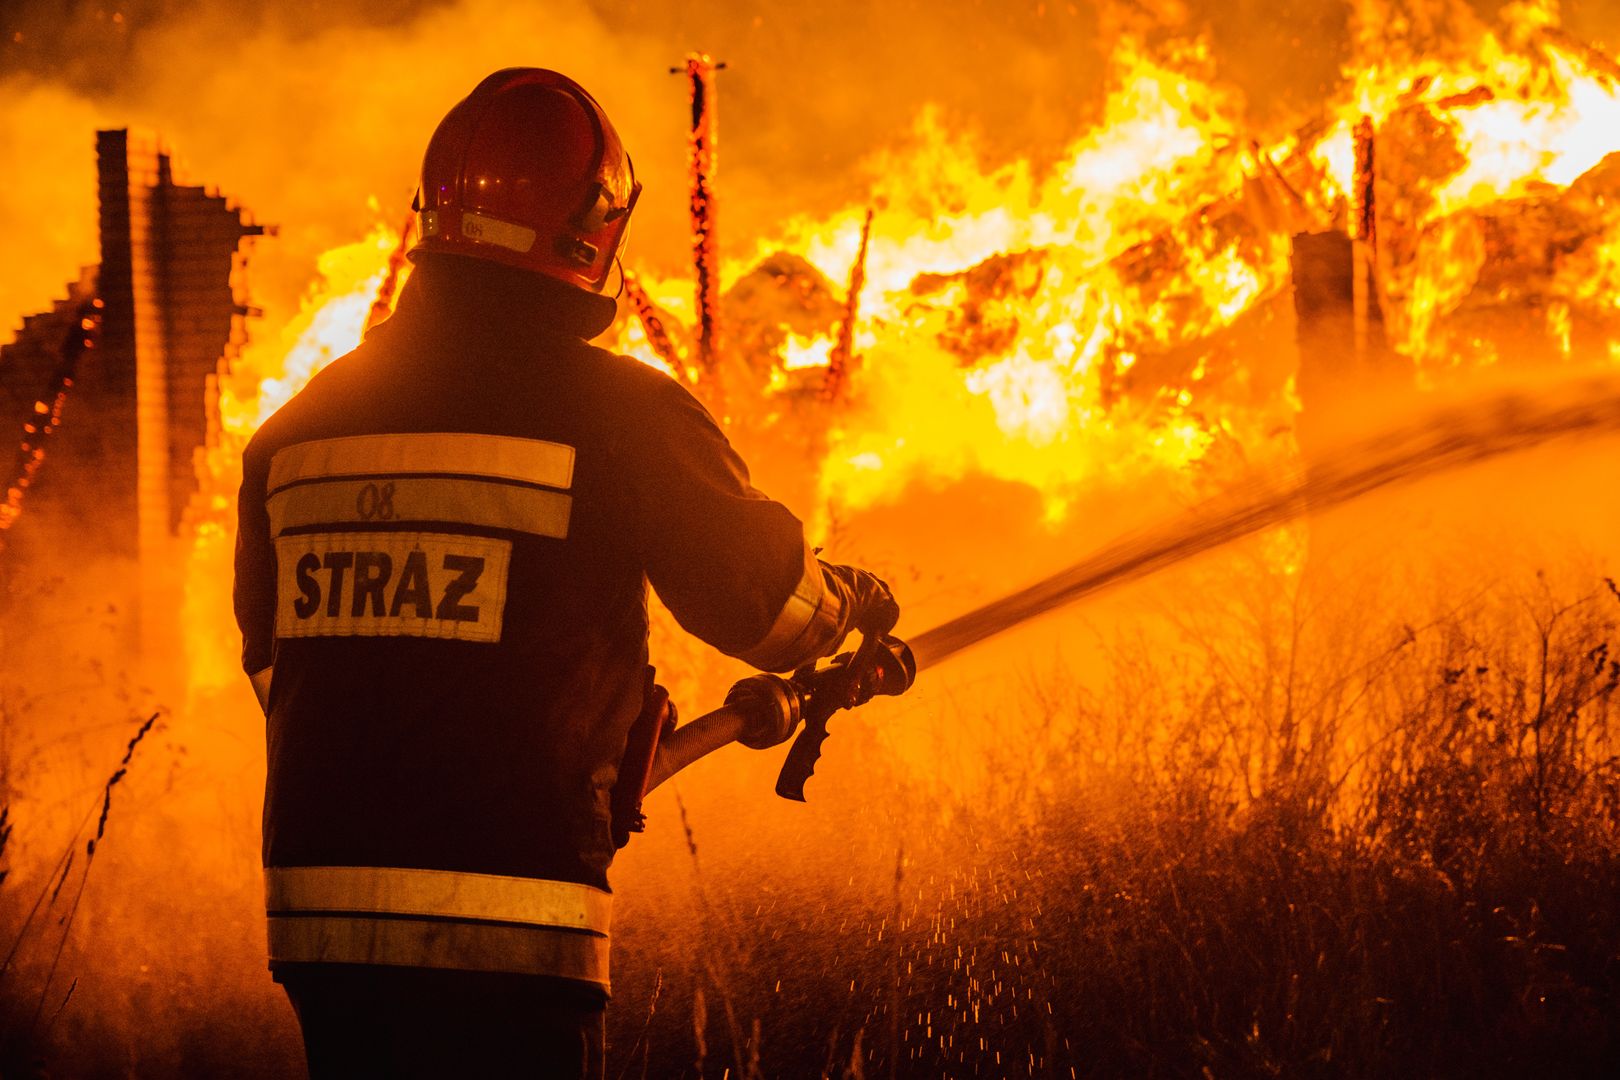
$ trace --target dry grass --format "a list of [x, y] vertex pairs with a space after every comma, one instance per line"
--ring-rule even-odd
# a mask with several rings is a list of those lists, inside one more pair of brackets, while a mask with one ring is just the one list
[[[1424, 1077], [1608, 1076], [1620, 1055], [1620, 764], [1611, 717], [1620, 680], [1619, 598], [1606, 586], [1565, 599], [1540, 579], [1518, 595], [1477, 598], [1421, 624], [1349, 623], [1279, 596], [1250, 596], [1247, 611], [1268, 613], [1219, 639], [1197, 620], [1178, 619], [1186, 647], [1169, 654], [1142, 646], [1119, 649], [1106, 693], [1034, 685], [1024, 706], [1048, 719], [989, 768], [1012, 780], [941, 812], [892, 816], [886, 825], [907, 854], [892, 893], [776, 905], [748, 934], [753, 965], [731, 973], [740, 1022], [758, 1021], [759, 1070], [769, 1076]], [[689, 1035], [652, 1024], [641, 1047], [654, 1075], [695, 1075]], [[875, 749], [863, 778], [872, 802], [915, 807], [936, 796], [887, 778]], [[791, 875], [761, 868], [747, 887], [792, 891]], [[633, 991], [620, 994], [621, 1025], [644, 1032]], [[664, 971], [665, 1008], [678, 1013], [682, 985]], [[653, 957], [619, 953], [621, 972]]]
[[[116, 768], [103, 785], [98, 798], [67, 845], [9, 943], [0, 970], [0, 1001], [5, 1005], [0, 1017], [0, 1066], [8, 1076], [41, 1068], [41, 1055], [55, 1023], [70, 1002], [78, 985], [78, 976], [67, 975], [65, 991], [59, 984], [58, 973], [100, 843], [105, 840], [113, 803], [113, 790], [125, 779], [136, 751], [163, 714], [155, 711], [136, 727]], [[8, 807], [0, 810], [0, 860], [12, 833]], [[80, 835], [94, 818], [94, 834], [84, 841], [83, 860], [77, 859]], [[27, 1012], [24, 1000], [37, 992], [31, 1015], [25, 1023], [17, 1023]], [[68, 896], [64, 896], [64, 888], [76, 870], [76, 880]], [[50, 959], [41, 976], [35, 969], [46, 954]], [[15, 970], [27, 972], [20, 980], [7, 981]], [[24, 958], [24, 951], [31, 948], [36, 955]], [[0, 884], [9, 872], [0, 870]]]

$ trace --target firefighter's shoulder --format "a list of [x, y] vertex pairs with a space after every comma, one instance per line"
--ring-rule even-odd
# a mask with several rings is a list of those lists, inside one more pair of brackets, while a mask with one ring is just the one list
[[667, 371], [630, 356], [595, 349], [606, 376], [614, 383], [615, 397], [629, 418], [644, 431], [666, 423], [695, 424], [719, 431], [710, 413], [684, 382]]
[[318, 414], [346, 401], [344, 384], [355, 367], [355, 351], [336, 359], [312, 376], [304, 386], [279, 406], [260, 424], [251, 437], [243, 453], [244, 469], [251, 471], [256, 462], [266, 464], [276, 451], [303, 438], [303, 430], [316, 422]]

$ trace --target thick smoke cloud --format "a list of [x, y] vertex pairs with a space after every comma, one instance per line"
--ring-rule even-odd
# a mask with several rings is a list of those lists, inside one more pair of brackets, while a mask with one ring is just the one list
[[46, 309], [68, 281], [77, 277], [77, 267], [98, 262], [93, 132], [103, 121], [96, 105], [61, 87], [14, 78], [0, 80], [0, 163], [8, 177], [0, 207], [0, 231], [6, 238], [0, 246], [0, 343], [9, 342], [23, 315]]
[[648, 188], [632, 239], [634, 259], [673, 269], [684, 256], [685, 91], [668, 69], [690, 48], [703, 48], [731, 65], [721, 77], [721, 173], [725, 237], [742, 243], [791, 213], [832, 207], [862, 194], [852, 163], [906, 131], [925, 104], [938, 104], [950, 122], [980, 130], [991, 153], [1055, 153], [1096, 112], [1108, 39], [1120, 31], [1119, 19], [1100, 19], [1091, 4], [996, 5], [960, 0], [875, 4], [846, 0], [811, 6], [778, 1], [747, 5], [510, 3], [488, 0], [437, 3], [325, 5], [134, 0], [122, 8], [23, 2], [0, 11], [0, 145], [15, 180], [0, 203], [0, 228], [9, 241], [0, 280], [0, 328], [43, 306], [80, 264], [96, 260], [91, 130], [97, 125], [144, 125], [159, 130], [191, 166], [193, 177], [219, 186], [283, 232], [259, 246], [252, 276], [255, 299], [275, 315], [291, 306], [321, 250], [355, 239], [375, 219], [367, 201], [376, 198], [385, 221], [404, 215], [424, 139], [441, 113], [489, 70], [514, 63], [554, 66], [579, 78], [604, 102], [630, 146]]
[[[174, 146], [192, 178], [218, 186], [282, 232], [255, 254], [252, 278], [255, 297], [274, 313], [294, 301], [320, 251], [355, 239], [378, 216], [397, 222], [407, 210], [421, 148], [436, 119], [483, 75], [498, 67], [528, 63], [562, 67], [596, 88], [633, 145], [663, 120], [641, 104], [669, 97], [667, 112], [678, 119], [679, 106], [657, 65], [665, 59], [652, 44], [612, 31], [571, 4], [519, 5], [475, 0], [424, 9], [406, 24], [382, 26], [350, 21], [311, 29], [282, 14], [251, 21], [212, 5], [140, 27], [99, 69], [64, 66], [66, 85], [23, 73], [7, 79], [7, 105], [19, 85], [47, 103], [53, 94], [75, 108], [26, 112], [4, 108], [19, 146], [7, 156], [27, 163], [26, 173], [50, 178], [40, 204], [24, 207], [6, 198], [2, 223], [21, 249], [40, 252], [24, 275], [9, 277], [0, 304], [8, 322], [96, 252], [90, 117], [103, 124], [154, 127]], [[643, 166], [651, 183], [666, 189], [679, 178], [669, 173], [670, 155], [653, 152]]]
[[[283, 233], [258, 247], [252, 279], [256, 300], [275, 316], [290, 308], [322, 250], [357, 238], [376, 217], [397, 221], [406, 210], [422, 145], [439, 115], [489, 70], [509, 64], [551, 65], [578, 77], [603, 100], [630, 145], [648, 189], [632, 238], [632, 259], [670, 270], [684, 258], [684, 89], [668, 68], [694, 47], [727, 61], [720, 98], [722, 242], [742, 246], [792, 213], [831, 209], [863, 195], [866, 181], [853, 165], [906, 132], [923, 106], [938, 105], [949, 124], [975, 131], [991, 156], [1048, 159], [1098, 115], [1106, 54], [1123, 33], [1153, 41], [1201, 35], [1211, 43], [1213, 75], [1244, 93], [1254, 134], [1275, 133], [1331, 94], [1350, 55], [1352, 0], [1318, 0], [1282, 5], [1259, 0], [1157, 0], [997, 3], [980, 0], [835, 0], [811, 6], [784, 0], [721, 4], [467, 0], [313, 2], [134, 0], [124, 4], [15, 0], [0, 6], [0, 156], [9, 178], [0, 198], [0, 340], [96, 256], [92, 131], [96, 125], [146, 125], [166, 135], [199, 180], [218, 185]], [[1572, 33], [1605, 46], [1620, 44], [1620, 10], [1608, 0], [1566, 0], [1563, 16]], [[1503, 0], [1471, 0], [1479, 14], [1493, 17]], [[1417, 4], [1438, 10], [1457, 0]]]

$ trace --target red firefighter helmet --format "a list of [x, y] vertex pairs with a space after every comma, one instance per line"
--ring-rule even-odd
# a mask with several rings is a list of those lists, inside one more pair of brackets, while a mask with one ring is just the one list
[[476, 257], [543, 274], [592, 291], [602, 291], [620, 247], [640, 190], [630, 158], [603, 109], [581, 86], [557, 72], [534, 68], [510, 68], [489, 75], [439, 123], [428, 145], [416, 205], [420, 237], [412, 252], [445, 252]]

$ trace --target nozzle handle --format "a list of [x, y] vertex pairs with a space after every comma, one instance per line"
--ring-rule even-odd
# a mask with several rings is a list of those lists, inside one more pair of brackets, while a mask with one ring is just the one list
[[854, 653], [841, 654], [822, 670], [801, 672], [788, 682], [798, 691], [804, 726], [792, 745], [774, 786], [779, 797], [804, 802], [804, 785], [813, 774], [828, 733], [827, 721], [838, 709], [859, 707], [878, 695], [897, 696], [909, 689], [915, 680], [916, 662], [907, 643], [885, 633], [867, 633]]

